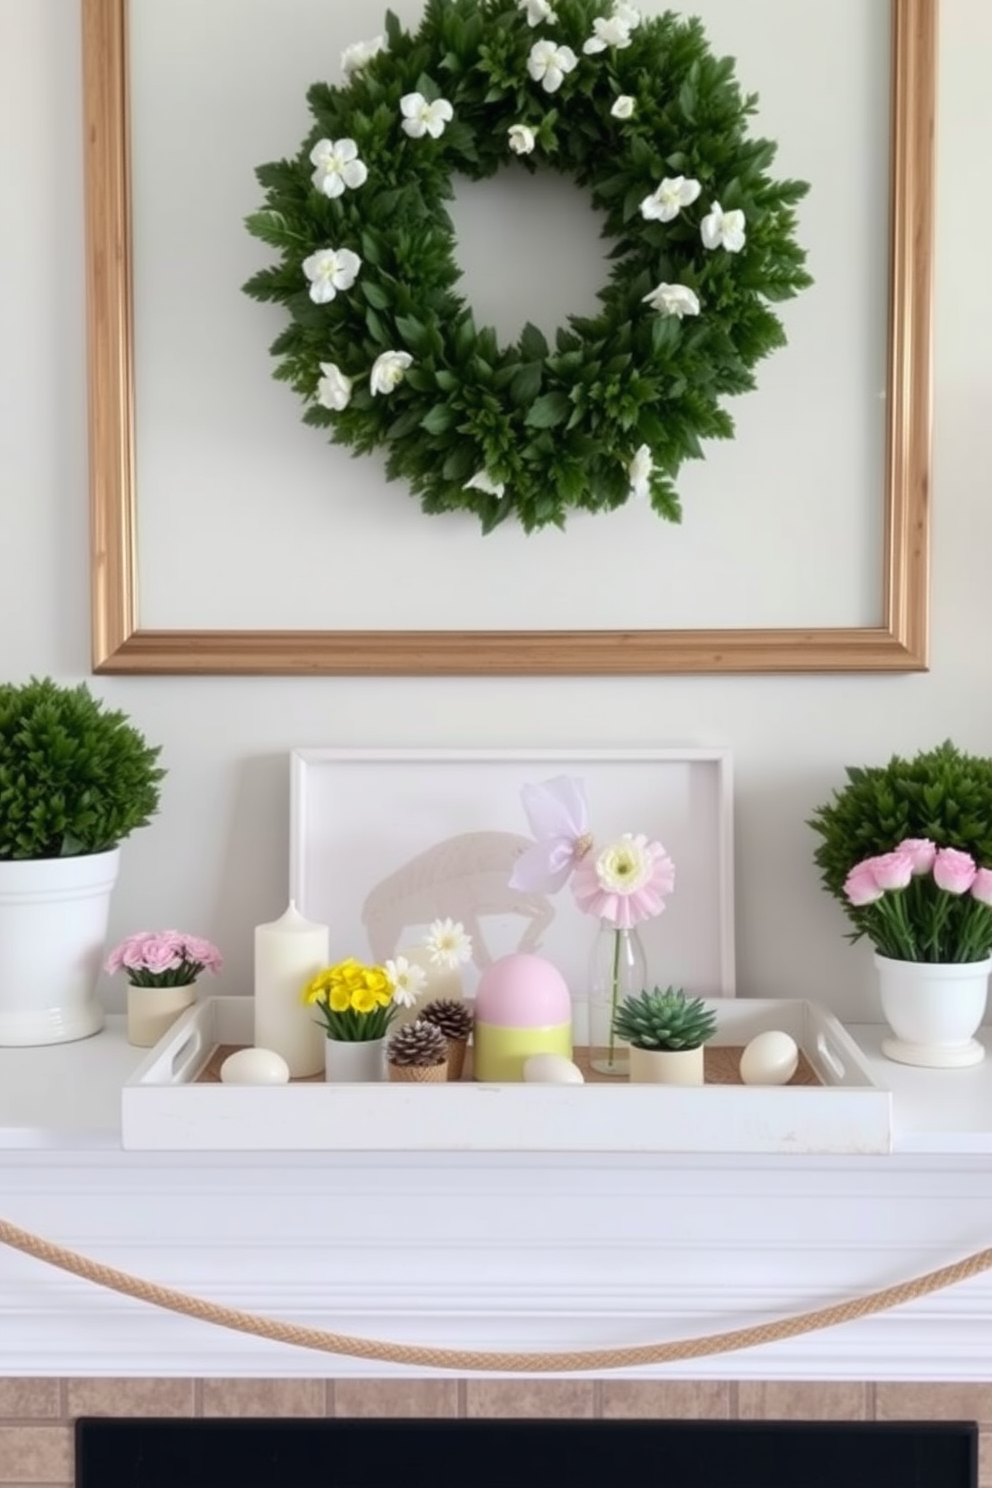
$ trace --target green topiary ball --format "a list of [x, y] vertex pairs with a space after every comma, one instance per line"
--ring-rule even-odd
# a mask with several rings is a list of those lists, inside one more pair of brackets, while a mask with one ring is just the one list
[[136, 829], [147, 824], [159, 805], [159, 784], [166, 772], [156, 763], [161, 747], [151, 747], [122, 712], [108, 710], [83, 684], [73, 687], [59, 685], [52, 678], [32, 678], [27, 684], [0, 684], [0, 861], [86, 855], [110, 850]]
[[836, 791], [830, 801], [817, 807], [808, 824], [822, 838], [813, 855], [826, 889], [846, 907], [844, 884], [849, 870], [864, 859], [891, 851], [906, 838], [929, 838], [939, 847], [951, 847], [970, 853], [978, 863], [992, 866], [992, 758], [965, 754], [949, 741], [906, 760], [894, 755], [885, 766], [846, 768], [847, 784]]

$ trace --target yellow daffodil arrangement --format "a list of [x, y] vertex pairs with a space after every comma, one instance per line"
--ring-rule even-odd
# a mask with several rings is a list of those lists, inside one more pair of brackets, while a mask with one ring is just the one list
[[[512, 516], [527, 531], [564, 524], [568, 511], [605, 512], [642, 499], [664, 520], [681, 520], [675, 482], [684, 460], [702, 457], [702, 441], [734, 434], [722, 400], [755, 387], [754, 366], [786, 341], [773, 306], [811, 284], [795, 234], [795, 208], [807, 183], [769, 176], [777, 146], [746, 133], [758, 99], [740, 90], [731, 59], [713, 56], [700, 22], [672, 13], [646, 18], [628, 0], [430, 0], [415, 34], [387, 13], [383, 34], [345, 49], [341, 84], [314, 83], [307, 96], [314, 122], [297, 155], [257, 168], [265, 205], [246, 220], [249, 231], [279, 254], [244, 286], [247, 295], [283, 306], [289, 320], [271, 347], [276, 372], [304, 401], [304, 420], [360, 454], [384, 449], [388, 478], [405, 480], [426, 513], [470, 512], [487, 532]], [[551, 342], [529, 323], [514, 344], [502, 344], [458, 293], [457, 240], [448, 211], [455, 176], [485, 179], [504, 166], [563, 173], [585, 189], [601, 214], [612, 265], [596, 314], [570, 317]]]
[[[402, 955], [381, 965], [369, 964], [350, 958], [321, 970], [305, 987], [302, 995], [304, 1003], [316, 1009], [329, 1039], [347, 1042], [360, 1042], [382, 1039], [401, 1010], [414, 1007], [426, 981], [426, 971]], [[460, 923], [448, 919], [434, 921], [424, 940], [433, 965], [453, 969], [471, 957], [471, 939]]]

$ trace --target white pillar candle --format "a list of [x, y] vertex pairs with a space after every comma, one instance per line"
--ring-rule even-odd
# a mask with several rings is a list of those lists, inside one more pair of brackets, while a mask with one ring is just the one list
[[256, 927], [254, 946], [254, 1046], [275, 1051], [285, 1059], [292, 1079], [322, 1073], [324, 1065], [324, 1034], [316, 1009], [303, 1003], [302, 994], [306, 983], [329, 963], [329, 928], [303, 918], [292, 901], [280, 919]]

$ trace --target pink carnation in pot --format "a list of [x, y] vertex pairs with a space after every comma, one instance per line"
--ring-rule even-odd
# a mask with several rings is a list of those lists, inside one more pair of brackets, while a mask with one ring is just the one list
[[983, 867], [977, 869], [970, 890], [971, 896], [984, 905], [992, 907], [992, 870]]
[[113, 949], [105, 963], [105, 969], [110, 975], [125, 969], [132, 986], [179, 986], [192, 984], [202, 972], [215, 973], [222, 968], [222, 958], [216, 947], [209, 941], [174, 930], [158, 932], [140, 932], [128, 937]]
[[970, 854], [951, 848], [942, 848], [937, 851], [933, 866], [933, 878], [938, 887], [951, 894], [958, 895], [964, 894], [972, 887], [977, 871], [976, 863]]
[[871, 867], [871, 860], [866, 860], [850, 870], [844, 883], [844, 893], [853, 906], [860, 907], [873, 903], [882, 897], [883, 890], [878, 883]]
[[912, 871], [914, 876], [925, 875], [932, 870], [937, 850], [935, 843], [929, 839], [908, 838], [898, 844], [897, 851], [908, 854], [912, 861]]
[[862, 869], [870, 871], [878, 887], [883, 891], [896, 890], [906, 888], [915, 872], [913, 860], [910, 854], [899, 849], [895, 851], [870, 858], [860, 865]]

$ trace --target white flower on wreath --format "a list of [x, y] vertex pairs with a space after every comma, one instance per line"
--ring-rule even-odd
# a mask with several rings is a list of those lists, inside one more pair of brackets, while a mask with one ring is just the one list
[[700, 196], [701, 186], [697, 179], [680, 176], [673, 178], [665, 178], [651, 195], [643, 199], [640, 205], [640, 212], [645, 219], [666, 222], [673, 220], [685, 206], [691, 205]]
[[480, 470], [465, 483], [464, 490], [475, 489], [485, 494], [494, 496], [498, 499], [502, 499], [505, 493], [505, 483], [493, 481], [486, 470]]
[[643, 17], [638, 9], [624, 0], [615, 0], [611, 13], [614, 18], [623, 22], [631, 32], [641, 24]]
[[424, 968], [409, 961], [406, 957], [398, 956], [394, 959], [389, 959], [384, 964], [386, 975], [392, 987], [394, 1003], [405, 1009], [409, 1009], [415, 1006], [427, 980], [427, 974]]
[[593, 22], [594, 34], [584, 43], [583, 50], [584, 54], [591, 55], [604, 51], [609, 47], [620, 49], [630, 46], [632, 41], [629, 24], [615, 13], [607, 17], [596, 17]]
[[320, 364], [321, 377], [317, 389], [317, 400], [324, 407], [334, 411], [343, 411], [350, 402], [352, 390], [352, 380], [346, 376], [335, 363], [321, 363]]
[[698, 315], [700, 311], [700, 302], [694, 291], [685, 286], [663, 282], [647, 295], [643, 296], [643, 302], [647, 303], [661, 315], [682, 318], [686, 315]]
[[364, 184], [368, 176], [367, 166], [359, 159], [357, 143], [352, 139], [347, 138], [336, 141], [320, 139], [310, 152], [310, 161], [316, 167], [311, 177], [313, 185], [331, 200], [340, 197], [347, 188], [357, 188]]
[[610, 110], [611, 117], [621, 120], [629, 120], [633, 115], [636, 108], [636, 101], [634, 97], [629, 95], [619, 95], [614, 102]]
[[402, 128], [410, 138], [421, 138], [426, 134], [435, 139], [440, 137], [448, 123], [452, 120], [454, 113], [452, 104], [443, 97], [429, 102], [422, 93], [416, 92], [405, 95], [400, 101], [400, 106], [403, 117]]
[[742, 210], [737, 209], [724, 212], [718, 202], [714, 202], [712, 209], [701, 221], [700, 228], [703, 244], [708, 249], [724, 248], [727, 252], [739, 252], [746, 243], [745, 215]]
[[630, 481], [630, 496], [636, 499], [644, 499], [649, 496], [651, 476], [655, 467], [650, 449], [647, 444], [641, 444], [628, 464], [627, 471]]
[[524, 124], [514, 124], [508, 128], [509, 148], [517, 155], [529, 154], [535, 149], [536, 138], [533, 130]]
[[551, 40], [543, 40], [533, 44], [528, 59], [528, 71], [534, 81], [540, 82], [545, 91], [549, 93], [557, 91], [567, 74], [577, 66], [578, 58], [572, 49], [566, 45], [559, 46]]
[[370, 387], [373, 395], [380, 394], [387, 395], [393, 391], [403, 379], [406, 371], [412, 364], [413, 358], [408, 352], [390, 350], [379, 355], [373, 365], [370, 376]]
[[532, 29], [542, 23], [552, 25], [557, 24], [557, 15], [548, 0], [518, 0], [519, 7], [525, 11], [528, 24]]
[[387, 48], [384, 36], [378, 35], [370, 40], [356, 43], [345, 48], [341, 55], [341, 66], [345, 79], [349, 80], [354, 73], [361, 70], [378, 54]]
[[329, 248], [316, 251], [303, 261], [302, 268], [310, 282], [309, 296], [314, 303], [323, 304], [334, 300], [338, 292], [350, 289], [358, 276], [362, 261], [358, 255], [346, 248], [337, 249]]

